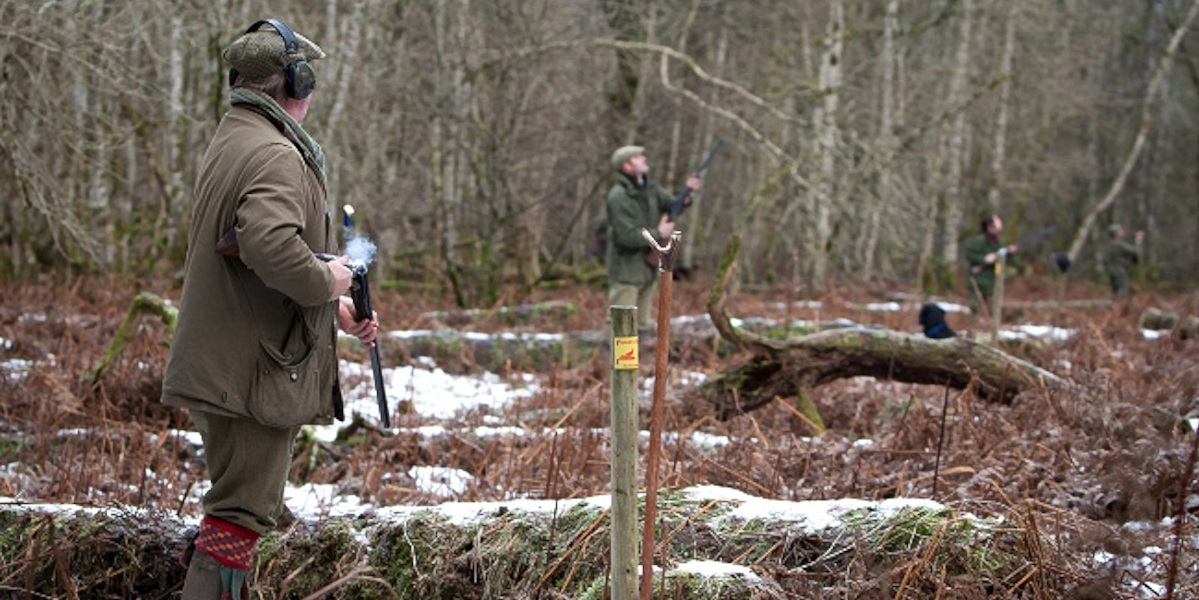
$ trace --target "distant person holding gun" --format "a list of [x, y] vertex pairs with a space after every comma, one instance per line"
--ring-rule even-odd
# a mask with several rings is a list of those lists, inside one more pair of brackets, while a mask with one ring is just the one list
[[980, 314], [981, 307], [990, 303], [994, 290], [998, 264], [1001, 258], [1013, 255], [1020, 249], [1017, 244], [1004, 245], [1000, 240], [1003, 230], [1003, 220], [997, 215], [991, 214], [981, 220], [979, 233], [969, 239], [965, 245], [965, 256], [969, 269], [967, 297], [969, 306], [974, 314]]
[[308, 112], [316, 82], [311, 63], [326, 56], [319, 47], [277, 20], [256, 21], [222, 53], [232, 67], [229, 76], [231, 106], [222, 118], [203, 157], [196, 183], [181, 303], [163, 384], [162, 401], [167, 405], [187, 409], [200, 432], [211, 486], [203, 498], [204, 519], [182, 559], [188, 569], [181, 596], [183, 600], [248, 599], [248, 578], [259, 537], [274, 528], [283, 508], [283, 495], [295, 437], [302, 425], [344, 419], [335, 348], [337, 327], [369, 344], [376, 338], [377, 318], [355, 320], [351, 298], [345, 296], [353, 278], [345, 257], [326, 262], [315, 254], [336, 251], [335, 228], [327, 208], [324, 153], [301, 125]]
[[1140, 262], [1144, 237], [1144, 231], [1138, 230], [1134, 236], [1135, 244], [1125, 241], [1125, 232], [1122, 226], [1118, 224], [1113, 224], [1108, 227], [1109, 241], [1104, 253], [1104, 267], [1107, 273], [1113, 294], [1120, 298], [1128, 298], [1130, 294], [1130, 277], [1133, 266]]
[[642, 236], [641, 229], [648, 229], [662, 246], [667, 244], [674, 229], [673, 218], [693, 201], [692, 193], [700, 188], [702, 171], [686, 179], [686, 190], [677, 198], [648, 179], [649, 168], [643, 146], [623, 146], [615, 151], [611, 158], [611, 165], [617, 172], [616, 181], [608, 193], [606, 204], [608, 231], [606, 258], [609, 281], [609, 306], [637, 306], [638, 327], [641, 337], [652, 337], [656, 332], [652, 315], [653, 299], [658, 280], [656, 269], [646, 258], [651, 249], [649, 244]]

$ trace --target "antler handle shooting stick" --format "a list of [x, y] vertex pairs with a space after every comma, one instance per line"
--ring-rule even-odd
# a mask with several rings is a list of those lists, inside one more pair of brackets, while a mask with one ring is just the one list
[[661, 434], [663, 426], [664, 400], [669, 354], [669, 327], [673, 271], [682, 235], [681, 231], [673, 231], [666, 245], [662, 247], [648, 229], [642, 229], [642, 236], [658, 256], [659, 288], [653, 397], [650, 419], [649, 448], [646, 471], [646, 491], [644, 528], [642, 544], [640, 600], [649, 600], [652, 594], [653, 559], [655, 554], [654, 531], [659, 466], [661, 451]]

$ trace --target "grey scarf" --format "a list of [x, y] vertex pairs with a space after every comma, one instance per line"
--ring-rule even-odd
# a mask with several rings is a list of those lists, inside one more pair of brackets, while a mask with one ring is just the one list
[[256, 90], [245, 88], [234, 88], [230, 94], [231, 105], [246, 105], [264, 114], [282, 124], [286, 135], [292, 140], [300, 151], [306, 161], [316, 172], [322, 185], [326, 184], [325, 161], [325, 155], [320, 145], [303, 129], [301, 125], [279, 106], [275, 100], [265, 93]]

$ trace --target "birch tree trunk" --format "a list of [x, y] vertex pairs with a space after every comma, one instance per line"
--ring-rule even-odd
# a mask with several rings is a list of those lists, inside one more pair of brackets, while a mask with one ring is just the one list
[[[1169, 196], [1168, 184], [1170, 170], [1162, 167], [1166, 163], [1169, 150], [1166, 132], [1172, 129], [1171, 112], [1166, 102], [1156, 104], [1156, 119], [1161, 125], [1152, 136], [1150, 151], [1144, 167], [1147, 171], [1144, 178], [1146, 190], [1139, 195], [1135, 213], [1122, 222], [1128, 230], [1147, 230], [1149, 234], [1142, 250], [1141, 264], [1154, 264], [1154, 233], [1157, 229], [1156, 222], [1155, 200]], [[1161, 0], [1155, 0], [1153, 6], [1149, 49], [1157, 49], [1159, 40], [1159, 29], [1169, 23], [1165, 2]], [[1160, 94], [1162, 98], [1172, 97], [1170, 78], [1164, 78]], [[1147, 72], [1152, 72], [1154, 65], [1152, 59], [1147, 66]]]
[[437, 58], [434, 80], [434, 96], [437, 100], [430, 123], [431, 169], [432, 196], [436, 206], [438, 236], [443, 272], [447, 278], [457, 305], [465, 308], [467, 301], [457, 257], [458, 213], [459, 197], [457, 176], [457, 150], [453, 147], [457, 136], [457, 126], [440, 107], [449, 105], [458, 86], [460, 73], [449, 53], [449, 20], [447, 14], [447, 2], [434, 2], [433, 15], [434, 42]]
[[[373, 10], [368, 5], [373, 3], [369, 0], [361, 0], [354, 3], [350, 16], [344, 23], [345, 31], [337, 48], [338, 57], [336, 79], [336, 85], [333, 91], [333, 97], [329, 100], [331, 104], [325, 128], [329, 133], [338, 131], [347, 103], [352, 100], [351, 85], [357, 75], [357, 58], [362, 36], [362, 21], [365, 14], [372, 14]], [[336, 0], [329, 0], [330, 10], [335, 10]], [[330, 196], [336, 197], [332, 190]]]
[[[683, 235], [680, 252], [679, 266], [690, 268], [692, 264], [693, 248], [697, 239], [696, 230], [702, 214], [702, 202], [694, 201], [700, 199], [698, 191], [693, 196], [693, 201], [686, 218], [686, 225], [681, 227]], [[677, 106], [675, 120], [672, 126], [672, 134], [669, 173], [677, 173], [675, 162], [680, 153], [679, 146], [683, 126], [682, 121], [682, 98], [676, 95], [675, 100]], [[684, 25], [678, 37], [677, 47], [680, 52], [686, 52], [687, 38], [691, 33], [694, 22], [699, 6], [699, 0], [694, 0]], [[702, 139], [701, 149], [710, 147], [713, 136], [711, 129], [711, 113], [705, 111], [698, 134], [692, 139]], [[721, 26], [717, 46], [714, 73], [718, 78], [723, 76], [722, 66], [725, 40], [724, 35], [725, 28]], [[676, 185], [676, 193], [681, 190], [685, 182], [685, 178]], [[685, 165], [686, 173], [690, 173], [691, 166]], [[663, 55], [662, 60], [667, 60]]]
[[[181, 127], [181, 116], [184, 111], [185, 58], [184, 56], [184, 22], [182, 14], [175, 14], [170, 21], [170, 51], [168, 59], [167, 77], [168, 81], [167, 122], [164, 138], [166, 147], [166, 163], [169, 169], [167, 197], [156, 225], [155, 238], [159, 237], [159, 226], [167, 228], [166, 240], [168, 245], [173, 244], [175, 227], [172, 223], [176, 215], [183, 213], [181, 199], [185, 196], [183, 175], [185, 171], [183, 164], [182, 150], [187, 144], [186, 128]], [[134, 148], [131, 144], [126, 144], [126, 164], [131, 167], [137, 163], [136, 154], [127, 153]], [[135, 180], [127, 176], [126, 182]], [[136, 178], [136, 172], [131, 175]]]
[[[646, 112], [645, 108], [648, 100], [648, 82], [652, 81], [653, 62], [647, 53], [641, 53], [638, 60], [639, 78], [640, 84], [634, 90], [632, 113], [633, 118], [630, 122], [629, 128], [624, 135], [624, 139], [640, 143], [639, 137], [643, 134]], [[652, 44], [657, 44], [658, 4], [656, 0], [648, 0], [638, 9], [644, 11], [645, 19], [645, 42]], [[663, 147], [646, 150], [657, 156], [662, 156]], [[657, 179], [662, 184], [660, 174]]]
[[942, 168], [946, 160], [948, 136], [940, 132], [935, 137], [935, 148], [927, 170], [927, 180], [924, 191], [923, 223], [924, 227], [916, 271], [916, 286], [922, 289], [928, 289], [932, 283], [928, 277], [935, 248], [937, 225], [939, 219], [941, 187], [944, 178]]
[[948, 171], [945, 189], [945, 206], [941, 268], [942, 276], [938, 278], [940, 284], [952, 289], [956, 271], [953, 267], [958, 259], [958, 236], [962, 225], [963, 207], [967, 200], [962, 193], [962, 170], [966, 157], [967, 126], [964, 105], [966, 84], [969, 76], [973, 13], [972, 0], [961, 0], [960, 14], [961, 24], [954, 68], [950, 84], [949, 103], [957, 111], [953, 119], [949, 138]]
[[[698, 245], [707, 243], [711, 238], [711, 227], [718, 219], [708, 216], [716, 213], [716, 207], [710, 206], [711, 202], [720, 196], [714, 192], [709, 191], [701, 201], [695, 202], [690, 209], [691, 237], [684, 230], [684, 242], [682, 248], [682, 265], [689, 267], [694, 265], [694, 253]], [[716, 51], [714, 59], [714, 69], [716, 76], [723, 77], [727, 71], [727, 64], [729, 45], [729, 31], [727, 25], [722, 23], [717, 34]], [[711, 148], [715, 141], [716, 136], [713, 124], [714, 117], [710, 111], [705, 111], [702, 125], [703, 137], [703, 149]], [[720, 181], [711, 183], [727, 189], [739, 189], [735, 182]], [[727, 152], [721, 160], [732, 161], [731, 152]], [[715, 92], [710, 102], [716, 103]]]
[[838, 122], [838, 106], [842, 75], [844, 28], [844, 0], [833, 0], [830, 4], [830, 16], [825, 38], [825, 49], [821, 62], [819, 86], [822, 103], [814, 118], [815, 137], [818, 145], [819, 172], [814, 183], [812, 195], [816, 218], [815, 229], [816, 248], [812, 258], [813, 284], [823, 287], [829, 266], [828, 243], [831, 237], [831, 213], [835, 196], [836, 159], [839, 137]]
[[899, 0], [888, 0], [884, 24], [883, 46], [881, 55], [880, 113], [878, 145], [879, 163], [878, 183], [873, 204], [870, 209], [861, 259], [863, 277], [868, 280], [874, 278], [875, 258], [883, 213], [894, 203], [895, 138], [894, 123], [895, 34], [898, 28], [898, 18]]
[[1002, 189], [1006, 180], [1004, 171], [1006, 152], [1006, 130], [1009, 118], [1013, 75], [1012, 65], [1015, 49], [1015, 35], [1018, 16], [1022, 0], [1010, 0], [1009, 9], [1005, 23], [1005, 34], [1000, 69], [999, 111], [997, 116], [991, 165], [992, 175], [992, 183], [988, 193], [988, 202], [990, 213], [1003, 214]]

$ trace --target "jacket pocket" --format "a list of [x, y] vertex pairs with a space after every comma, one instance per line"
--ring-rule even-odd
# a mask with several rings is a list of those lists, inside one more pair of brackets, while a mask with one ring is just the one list
[[312, 422], [321, 411], [321, 400], [323, 392], [317, 363], [313, 358], [316, 353], [312, 345], [306, 343], [299, 354], [282, 353], [267, 343], [260, 340], [261, 347], [247, 403], [247, 410], [259, 423], [271, 427], [289, 428]]

